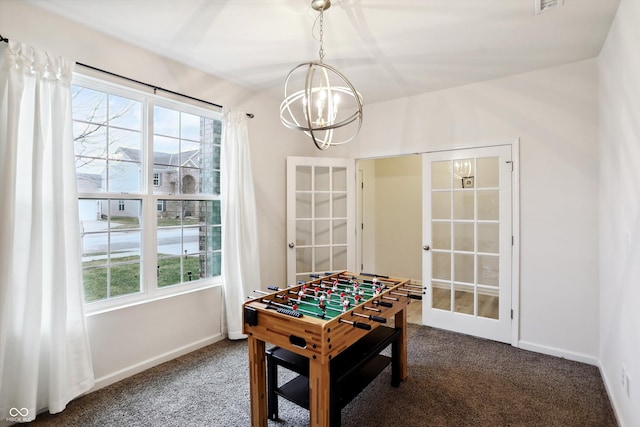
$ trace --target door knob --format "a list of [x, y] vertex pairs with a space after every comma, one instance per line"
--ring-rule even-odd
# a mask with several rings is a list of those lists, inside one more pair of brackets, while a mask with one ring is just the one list
[[295, 246], [293, 242], [290, 242], [288, 245], [289, 248], [294, 248]]
[[428, 245], [424, 245], [423, 248], [423, 250], [428, 251], [430, 250], [430, 246]]

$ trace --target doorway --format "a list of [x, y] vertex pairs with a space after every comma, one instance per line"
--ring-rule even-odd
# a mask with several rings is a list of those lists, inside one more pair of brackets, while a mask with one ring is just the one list
[[[517, 342], [517, 309], [517, 258], [517, 246], [512, 246], [512, 239], [517, 236], [517, 171], [512, 160], [518, 157], [518, 141], [504, 145], [375, 159], [366, 159], [358, 161], [358, 254], [358, 264], [363, 271], [409, 278], [416, 283], [423, 283], [426, 288], [423, 303], [412, 303], [409, 308], [409, 321], [460, 332], [504, 342]], [[436, 172], [446, 172], [451, 188], [430, 188], [434, 163]], [[432, 199], [436, 193], [436, 206], [446, 198], [450, 218], [445, 218], [439, 209], [433, 219]], [[487, 205], [498, 209], [499, 219], [488, 217]], [[488, 182], [488, 168], [498, 173], [498, 184], [494, 175]], [[432, 276], [434, 256], [437, 264], [435, 282]], [[418, 271], [402, 265], [402, 261], [418, 267]], [[447, 230], [449, 234], [448, 240], [442, 237]], [[443, 274], [443, 269], [448, 269], [449, 276]], [[457, 212], [464, 205], [467, 211]], [[499, 236], [495, 242], [496, 229]]]

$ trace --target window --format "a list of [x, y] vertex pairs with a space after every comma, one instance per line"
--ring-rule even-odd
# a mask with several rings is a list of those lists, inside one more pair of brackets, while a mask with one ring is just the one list
[[[222, 125], [219, 113], [141, 93], [122, 87], [77, 77], [72, 85], [74, 137], [80, 218], [82, 233], [85, 301], [93, 306], [109, 306], [178, 291], [186, 287], [205, 286], [219, 281], [221, 266], [220, 157]], [[146, 128], [144, 117], [151, 117]]]

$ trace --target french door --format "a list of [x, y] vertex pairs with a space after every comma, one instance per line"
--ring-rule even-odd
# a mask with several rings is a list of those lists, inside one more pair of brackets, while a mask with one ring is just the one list
[[512, 334], [511, 303], [512, 283], [512, 169], [511, 146], [497, 146], [423, 154], [423, 282], [426, 287], [422, 313], [423, 324], [444, 329], [456, 331], [507, 343], [511, 342]]
[[289, 284], [294, 284], [300, 281], [309, 281], [309, 274], [326, 273], [347, 270], [354, 270], [356, 256], [355, 235], [355, 168], [354, 161], [349, 159], [290, 157], [287, 160], [287, 279]]

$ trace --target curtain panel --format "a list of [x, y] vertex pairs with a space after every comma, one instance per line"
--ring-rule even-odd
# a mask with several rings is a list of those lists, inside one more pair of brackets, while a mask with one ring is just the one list
[[0, 424], [29, 421], [46, 408], [53, 414], [62, 411], [71, 399], [89, 390], [95, 384], [83, 307], [80, 235], [72, 130], [70, 85], [74, 63], [20, 43], [0, 43]]
[[253, 179], [251, 166], [247, 116], [243, 112], [224, 109], [224, 137], [221, 152], [223, 165], [221, 180], [222, 212], [222, 276], [228, 336], [231, 339], [247, 338], [242, 332], [242, 305], [252, 290], [260, 288], [260, 266], [258, 248], [257, 222]]

